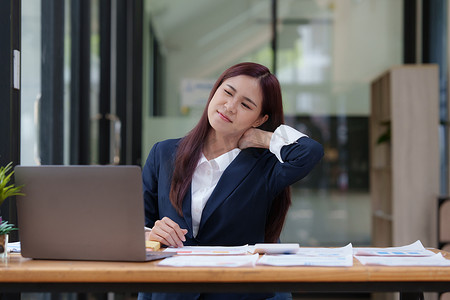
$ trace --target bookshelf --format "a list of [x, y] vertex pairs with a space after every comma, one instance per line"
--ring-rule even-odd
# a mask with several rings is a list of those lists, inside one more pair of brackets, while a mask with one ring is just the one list
[[370, 146], [370, 187], [372, 211], [372, 245], [377, 246], [401, 246], [420, 239], [425, 246], [437, 247], [437, 200], [439, 193], [439, 101], [438, 65], [426, 64], [428, 65], [403, 65], [390, 68], [371, 82]]

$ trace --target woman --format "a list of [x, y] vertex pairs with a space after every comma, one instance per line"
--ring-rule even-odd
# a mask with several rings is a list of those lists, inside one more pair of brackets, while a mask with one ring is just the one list
[[[283, 124], [284, 119], [280, 86], [275, 76], [264, 66], [254, 63], [241, 63], [227, 69], [214, 84], [202, 116], [195, 128], [182, 139], [168, 140], [155, 144], [151, 150], [143, 170], [146, 226], [153, 228], [147, 238], [177, 248], [186, 245], [209, 245], [232, 246], [265, 242], [277, 242], [291, 201], [289, 186], [307, 175], [323, 155], [322, 146], [305, 135]], [[236, 299], [266, 299], [267, 295], [250, 294], [246, 295], [234, 295]], [[184, 295], [179, 299], [197, 299], [195, 294], [190, 298]], [[223, 299], [232, 299], [232, 295], [226, 295]], [[217, 294], [211, 296], [215, 299], [221, 298]], [[173, 294], [166, 299], [175, 299]]]

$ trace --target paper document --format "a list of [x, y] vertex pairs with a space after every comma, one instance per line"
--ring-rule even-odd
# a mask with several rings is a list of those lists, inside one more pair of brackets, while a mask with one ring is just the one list
[[349, 243], [349, 244], [343, 247], [333, 248], [300, 248], [298, 252], [297, 251], [297, 255], [308, 256], [314, 256], [319, 257], [324, 256], [333, 257], [344, 256], [353, 255], [353, 248], [351, 243]]
[[188, 256], [184, 255], [167, 258], [158, 263], [158, 266], [185, 267], [254, 267], [259, 257], [258, 253], [253, 255], [230, 255], [220, 256], [212, 255], [200, 256], [194, 255]]
[[266, 254], [258, 260], [257, 264], [275, 266], [321, 266], [344, 267], [349, 267], [353, 265], [353, 253], [352, 244], [348, 244], [347, 246], [339, 248], [300, 248], [295, 254], [287, 255], [270, 255]]
[[249, 254], [251, 251], [248, 245], [233, 247], [229, 246], [186, 246], [179, 248], [172, 248], [170, 247], [165, 249], [164, 251], [169, 252], [176, 252], [177, 255], [242, 255]]
[[440, 253], [437, 254], [429, 250], [425, 249], [420, 241], [417, 241], [409, 245], [399, 247], [377, 248], [354, 248], [354, 256], [364, 265], [402, 266], [450, 266], [450, 260], [445, 259]]
[[20, 253], [21, 251], [21, 246], [20, 242], [11, 242], [9, 243], [8, 243], [7, 247], [7, 251], [11, 253]]
[[419, 240], [409, 245], [399, 247], [377, 248], [354, 248], [353, 252], [355, 256], [374, 256], [393, 257], [398, 256], [409, 257], [432, 256], [436, 254], [429, 250], [425, 249], [421, 242]]
[[395, 266], [450, 266], [450, 260], [445, 259], [440, 252], [432, 256], [428, 256], [414, 257], [411, 256], [407, 257], [398, 257], [393, 256], [389, 257], [371, 256], [355, 256], [363, 265], [372, 265]]

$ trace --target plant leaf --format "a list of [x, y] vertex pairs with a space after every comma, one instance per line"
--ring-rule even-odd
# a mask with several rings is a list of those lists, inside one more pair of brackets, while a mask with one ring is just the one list
[[377, 138], [377, 143], [375, 144], [379, 145], [380, 144], [389, 142], [391, 139], [391, 132], [389, 128], [386, 132], [379, 136], [378, 140]]

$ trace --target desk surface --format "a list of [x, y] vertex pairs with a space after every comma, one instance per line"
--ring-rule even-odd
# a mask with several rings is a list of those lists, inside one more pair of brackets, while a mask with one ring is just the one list
[[[35, 260], [23, 258], [20, 254], [11, 254], [7, 261], [0, 262], [0, 288], [10, 287], [17, 290], [21, 287], [38, 283], [74, 285], [82, 283], [94, 285], [99, 283], [122, 284], [132, 289], [134, 283], [136, 289], [149, 284], [159, 284], [164, 290], [163, 283], [168, 288], [175, 284], [206, 285], [246, 284], [247, 288], [254, 284], [258, 284], [268, 290], [276, 290], [285, 285], [285, 289], [294, 290], [298, 288], [302, 290], [307, 287], [320, 290], [325, 286], [335, 290], [401, 291], [450, 291], [450, 267], [402, 267], [368, 266], [361, 265], [355, 258], [353, 267], [276, 267], [266, 266], [227, 268], [182, 267], [182, 268], [156, 266], [157, 262], [116, 262]], [[446, 258], [450, 260], [450, 252], [441, 252]], [[315, 288], [313, 284], [320, 284]]]

